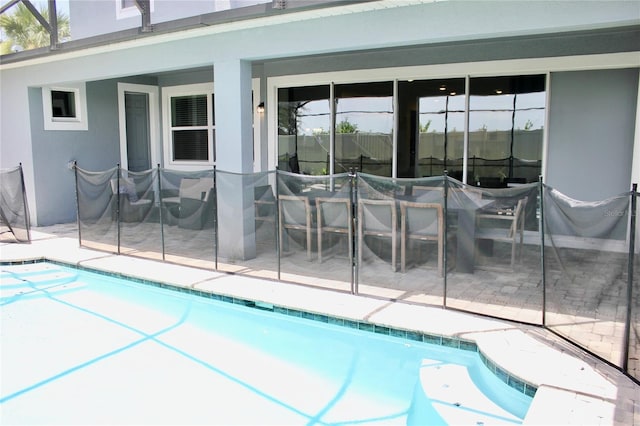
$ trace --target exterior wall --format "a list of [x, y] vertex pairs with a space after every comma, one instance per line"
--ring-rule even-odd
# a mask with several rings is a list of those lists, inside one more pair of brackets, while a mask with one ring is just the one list
[[556, 73], [552, 74], [550, 91], [551, 99], [549, 127], [549, 144], [546, 183], [569, 196], [584, 201], [601, 200], [630, 189], [635, 127], [638, 114], [637, 109], [639, 69], [623, 69]]
[[[76, 40], [122, 30], [138, 28], [141, 24], [141, 16], [138, 12], [132, 15], [128, 13], [118, 17], [117, 5], [121, 0], [69, 0], [69, 13], [72, 39]], [[270, 2], [270, 0], [217, 0], [213, 1], [191, 0], [150, 0], [152, 5], [151, 24], [196, 16], [241, 7], [262, 3]]]
[[[83, 50], [59, 50], [56, 54], [0, 65], [2, 83], [0, 141], [0, 160], [3, 167], [12, 167], [21, 161], [25, 167], [29, 204], [36, 224], [65, 220], [74, 201], [73, 193], [65, 193], [54, 200], [48, 187], [35, 189], [41, 185], [60, 187], [67, 184], [66, 165], [69, 160], [76, 159], [82, 164], [98, 164], [95, 157], [101, 155], [105, 168], [112, 167], [119, 159], [117, 103], [117, 81], [128, 81], [133, 76], [149, 76], [149, 83], [164, 86], [179, 84], [188, 80], [213, 78], [216, 63], [235, 68], [243, 62], [252, 62], [253, 75], [243, 74], [243, 81], [215, 81], [216, 85], [232, 84], [237, 96], [245, 98], [252, 76], [262, 80], [261, 98], [267, 102], [263, 140], [273, 137], [273, 127], [266, 127], [275, 115], [274, 94], [266, 84], [268, 77], [281, 76], [285, 85], [299, 80], [283, 77], [307, 73], [314, 82], [329, 78], [332, 72], [351, 69], [348, 80], [411, 78], [434, 78], [511, 73], [541, 73], [580, 69], [583, 55], [623, 52], [634, 52], [635, 62], [630, 61], [637, 74], [640, 4], [636, 2], [440, 2], [416, 4], [390, 1], [358, 4], [358, 8], [372, 7], [363, 12], [348, 5], [342, 14], [333, 10], [306, 11], [247, 21], [233, 21], [219, 25], [101, 45]], [[35, 99], [40, 87], [74, 81], [87, 82], [89, 132], [67, 134], [52, 132], [45, 135], [41, 128], [41, 100]], [[230, 138], [217, 142], [231, 146], [242, 144], [241, 156], [251, 155], [246, 149], [252, 121], [236, 117], [237, 109], [216, 107], [216, 128]], [[230, 164], [218, 164], [219, 169], [245, 170], [246, 158], [237, 158]], [[505, 68], [503, 63], [493, 63], [489, 60], [538, 58]], [[65, 136], [53, 154], [45, 141], [52, 137]], [[562, 56], [576, 58], [571, 64], [554, 65], [553, 58]], [[100, 16], [103, 2], [91, 2], [91, 14]], [[613, 65], [600, 60], [598, 68], [620, 67], [620, 61]], [[178, 70], [199, 69], [192, 75], [180, 76]], [[577, 30], [607, 31], [603, 33], [563, 33]], [[628, 95], [636, 99], [637, 78]], [[116, 6], [110, 1], [106, 1], [109, 8]], [[389, 30], [381, 36], [380, 28]]]
[[81, 168], [88, 170], [103, 170], [115, 167], [119, 160], [118, 128], [116, 81], [87, 83], [87, 90], [89, 131], [44, 131], [41, 88], [29, 88], [29, 101], [31, 112], [31, 130], [33, 150], [34, 184], [35, 196], [38, 201], [37, 222], [40, 226], [74, 221], [76, 216], [74, 172], [67, 166], [70, 161], [76, 160]]

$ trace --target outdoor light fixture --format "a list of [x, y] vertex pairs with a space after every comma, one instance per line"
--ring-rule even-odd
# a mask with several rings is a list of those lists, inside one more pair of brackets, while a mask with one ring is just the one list
[[264, 113], [265, 107], [265, 106], [264, 102], [260, 102], [256, 109], [257, 112], [261, 114]]

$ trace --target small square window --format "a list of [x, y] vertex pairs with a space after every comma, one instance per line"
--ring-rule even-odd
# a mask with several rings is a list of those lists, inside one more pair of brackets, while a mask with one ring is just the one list
[[44, 125], [44, 130], [88, 130], [87, 120], [86, 89], [84, 83], [70, 84], [65, 87], [44, 87], [42, 90]]
[[52, 118], [76, 118], [76, 114], [75, 93], [68, 91], [51, 90]]

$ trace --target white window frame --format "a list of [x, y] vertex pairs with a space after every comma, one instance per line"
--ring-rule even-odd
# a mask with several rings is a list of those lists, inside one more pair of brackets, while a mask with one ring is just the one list
[[[135, 6], [126, 7], [122, 7], [122, 0], [115, 0], [116, 16], [117, 20], [130, 18], [135, 17], [139, 17], [141, 14], [137, 7]], [[150, 6], [151, 12], [154, 12], [155, 0], [150, 0]]]
[[262, 168], [261, 166], [262, 162], [262, 152], [261, 131], [264, 120], [265, 112], [259, 112], [257, 107], [263, 101], [261, 97], [260, 86], [260, 78], [252, 78], [253, 108], [253, 139], [254, 161], [254, 172], [260, 172]]
[[[195, 84], [175, 86], [170, 86], [162, 88], [162, 110], [163, 132], [163, 143], [164, 161], [165, 167], [170, 167], [176, 169], [187, 170], [211, 168], [215, 163], [214, 139], [215, 127], [213, 123], [213, 104], [212, 106], [213, 83], [203, 83], [201, 84]], [[174, 97], [187, 96], [202, 95], [206, 96], [207, 102], [207, 126], [201, 128], [206, 128], [208, 132], [208, 161], [186, 160], [173, 160], [173, 147], [171, 115], [171, 99]]]
[[147, 93], [149, 104], [149, 131], [151, 158], [151, 163], [152, 167], [159, 162], [159, 152], [160, 148], [158, 135], [160, 134], [159, 127], [159, 110], [158, 106], [159, 90], [156, 86], [122, 83], [118, 82], [118, 110], [121, 163], [122, 169], [128, 169], [128, 159], [127, 148], [125, 95], [127, 92], [140, 93]]
[[[84, 131], [88, 130], [86, 92], [86, 87], [85, 83], [76, 83], [72, 84], [66, 84], [63, 86], [46, 86], [42, 88], [43, 111], [44, 119], [44, 129], [48, 131]], [[54, 117], [51, 96], [52, 91], [70, 92], [74, 94], [75, 109], [76, 117]]]

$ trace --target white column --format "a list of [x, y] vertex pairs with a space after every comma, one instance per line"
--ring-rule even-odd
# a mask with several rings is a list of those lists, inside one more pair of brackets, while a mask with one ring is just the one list
[[233, 59], [214, 63], [214, 71], [216, 164], [218, 172], [217, 188], [218, 202], [218, 251], [223, 258], [241, 260], [255, 258], [255, 227], [253, 203], [253, 188], [245, 186], [243, 175], [233, 175], [223, 173], [228, 172], [247, 174], [253, 173], [253, 141], [251, 95], [252, 88], [251, 73], [251, 63], [237, 59]]

